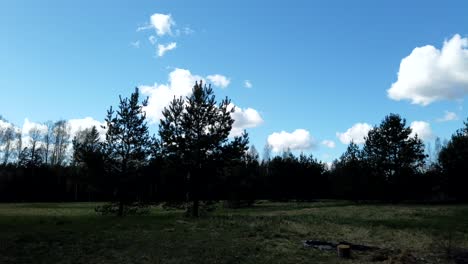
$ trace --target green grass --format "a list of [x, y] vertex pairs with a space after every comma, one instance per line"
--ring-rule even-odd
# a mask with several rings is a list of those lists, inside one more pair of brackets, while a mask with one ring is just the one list
[[375, 205], [355, 204], [344, 201], [321, 201], [312, 203], [258, 203], [254, 207], [242, 209], [219, 209], [199, 219], [184, 218], [182, 211], [165, 211], [159, 208], [153, 208], [150, 215], [118, 217], [96, 215], [94, 211], [95, 203], [54, 203], [0, 204], [0, 263], [183, 263], [401, 263], [396, 261], [371, 262], [372, 253], [353, 252], [353, 260], [339, 260], [334, 251], [323, 251], [303, 247], [302, 241], [308, 239], [331, 241], [345, 241], [379, 247], [390, 250], [396, 255], [405, 252], [431, 263], [456, 263], [444, 257], [449, 242], [457, 247], [468, 248], [468, 205], [444, 205], [436, 206], [414, 205]]

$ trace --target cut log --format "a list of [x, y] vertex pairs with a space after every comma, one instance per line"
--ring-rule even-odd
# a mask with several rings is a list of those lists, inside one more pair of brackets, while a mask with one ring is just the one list
[[351, 257], [351, 249], [349, 245], [341, 244], [337, 246], [337, 252], [339, 257], [347, 259]]

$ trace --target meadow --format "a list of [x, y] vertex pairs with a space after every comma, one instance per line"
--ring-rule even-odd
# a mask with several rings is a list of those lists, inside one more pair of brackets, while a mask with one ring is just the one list
[[[94, 209], [97, 203], [34, 203], [0, 204], [0, 264], [41, 263], [223, 263], [465, 263], [468, 259], [468, 205], [424, 205], [360, 204], [347, 201], [324, 201], [297, 203], [285, 203], [261, 201], [248, 208], [226, 209], [219, 205], [215, 211], [206, 214], [197, 219], [185, 217], [183, 210], [165, 210], [159, 206], [152, 207], [149, 215], [132, 215], [121, 217], [97, 215]], [[353, 250], [351, 259], [339, 259], [335, 250], [323, 250], [304, 246], [304, 240], [316, 240], [336, 243], [342, 241], [374, 247], [374, 250], [364, 251]]]

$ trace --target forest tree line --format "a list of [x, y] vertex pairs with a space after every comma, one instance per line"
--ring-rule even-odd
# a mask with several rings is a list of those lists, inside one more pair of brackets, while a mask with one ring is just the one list
[[136, 201], [149, 202], [189, 201], [194, 214], [198, 214], [198, 208], [203, 201], [227, 200], [232, 201], [252, 201], [258, 199], [287, 200], [311, 200], [319, 198], [334, 198], [360, 200], [402, 201], [407, 200], [432, 201], [467, 201], [468, 121], [443, 144], [438, 140], [435, 145], [435, 151], [428, 155], [420, 138], [411, 135], [411, 129], [404, 118], [396, 114], [388, 114], [381, 123], [370, 130], [362, 147], [351, 142], [344, 153], [328, 167], [311, 155], [294, 155], [289, 149], [274, 157], [270, 147], [266, 145], [261, 159], [255, 147], [250, 145], [247, 131], [236, 137], [230, 137], [233, 121], [231, 114], [233, 110], [227, 97], [217, 103], [213, 90], [200, 82], [195, 84], [191, 96], [176, 98], [164, 109], [157, 136], [149, 134], [144, 108], [147, 100], [140, 100], [138, 88], [127, 98], [120, 97], [117, 109], [110, 107], [105, 118], [105, 139], [100, 135], [96, 126], [80, 131], [72, 138], [66, 121], [48, 122], [45, 129], [31, 128], [25, 143], [20, 131], [12, 126], [1, 126], [0, 135], [0, 201], [118, 201], [120, 215], [125, 205]]

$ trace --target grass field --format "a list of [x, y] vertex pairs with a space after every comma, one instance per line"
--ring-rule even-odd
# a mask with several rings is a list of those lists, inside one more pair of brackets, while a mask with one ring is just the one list
[[[186, 218], [182, 211], [165, 211], [160, 208], [153, 208], [150, 215], [118, 217], [96, 215], [93, 203], [74, 203], [0, 204], [0, 263], [203, 263], [464, 263], [461, 259], [448, 259], [447, 249], [454, 254], [468, 247], [468, 205], [375, 205], [355, 204], [344, 201], [322, 201], [311, 203], [279, 203], [261, 202], [250, 208], [240, 209], [219, 209], [199, 219]], [[303, 240], [309, 239], [335, 242], [346, 241], [353, 243], [378, 247], [382, 250], [363, 252], [353, 251], [352, 260], [340, 260], [335, 252], [303, 247]]]

